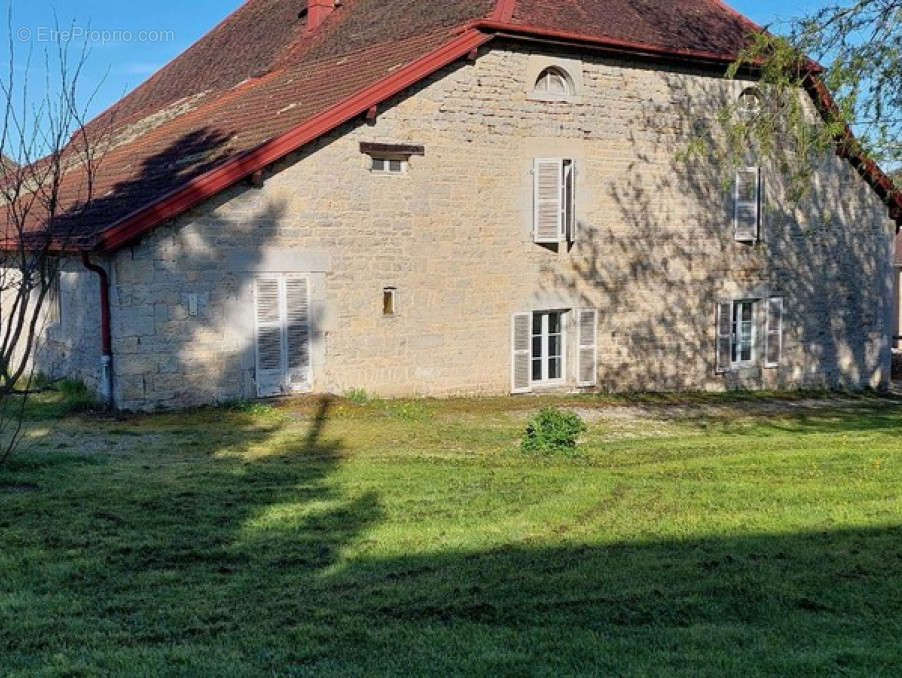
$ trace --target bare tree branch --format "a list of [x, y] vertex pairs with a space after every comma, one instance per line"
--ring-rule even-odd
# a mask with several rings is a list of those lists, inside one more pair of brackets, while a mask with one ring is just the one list
[[0, 236], [0, 465], [11, 455], [21, 438], [23, 415], [34, 375], [34, 359], [47, 324], [47, 301], [53, 298], [59, 275], [59, 253], [72, 248], [77, 215], [89, 207], [94, 196], [96, 174], [101, 165], [113, 119], [110, 115], [100, 124], [90, 125], [87, 114], [98, 88], [94, 88], [83, 103], [80, 98], [79, 86], [88, 57], [87, 42], [77, 49], [65, 40], [42, 52], [44, 76], [42, 95], [34, 100], [29, 78], [35, 49], [28, 45], [24, 58], [24, 68], [17, 69], [11, 6], [7, 16], [9, 53], [7, 75], [0, 83], [0, 103], [4, 107], [0, 119], [0, 154], [13, 158], [13, 162], [0, 162], [0, 207], [3, 211], [3, 232]]

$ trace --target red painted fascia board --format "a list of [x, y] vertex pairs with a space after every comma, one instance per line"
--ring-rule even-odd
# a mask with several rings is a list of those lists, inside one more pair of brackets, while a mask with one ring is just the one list
[[493, 36], [469, 27], [446, 44], [290, 130], [232, 159], [116, 222], [99, 236], [91, 249], [102, 252], [111, 252], [131, 241], [161, 222], [176, 216], [234, 184], [257, 170], [270, 164], [366, 111], [371, 107], [402, 91], [489, 41]]
[[[836, 139], [837, 154], [848, 159], [850, 163], [888, 205], [890, 210], [890, 218], [896, 221], [898, 227], [902, 227], [902, 191], [897, 190], [893, 182], [878, 165], [861, 151], [850, 127], [846, 125]], [[811, 74], [805, 81], [806, 88], [815, 105], [825, 119], [828, 114], [837, 110], [837, 105], [821, 78]]]
[[[462, 27], [459, 34], [450, 42], [296, 127], [231, 160], [119, 220], [100, 235], [91, 249], [110, 253], [161, 222], [174, 217], [225, 189], [249, 175], [357, 116], [487, 42], [497, 35], [526, 36], [569, 42], [576, 45], [590, 45], [616, 53], [672, 58], [698, 63], [730, 64], [735, 56], [703, 51], [670, 49], [639, 42], [626, 41], [486, 19], [481, 19]], [[500, 0], [493, 13], [501, 9], [513, 11], [513, 0]], [[877, 167], [879, 175], [888, 180]], [[902, 198], [897, 198], [901, 209]]]

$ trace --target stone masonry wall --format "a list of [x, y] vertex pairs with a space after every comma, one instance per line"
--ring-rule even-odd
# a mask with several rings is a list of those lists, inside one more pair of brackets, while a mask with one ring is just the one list
[[35, 347], [35, 370], [53, 379], [70, 378], [81, 380], [92, 390], [98, 390], [101, 349], [99, 299], [99, 286], [96, 274], [85, 269], [77, 257], [61, 258], [59, 291], [60, 297], [57, 316], [53, 319], [49, 313], [50, 300], [45, 304], [40, 325], [44, 329]]
[[[267, 170], [263, 187], [237, 186], [118, 253], [112, 261], [115, 398], [121, 408], [176, 406], [255, 396], [252, 279], [261, 270], [311, 273], [314, 325], [313, 390], [339, 392], [358, 387], [384, 396], [509, 393], [511, 314], [520, 310], [599, 308], [598, 357], [599, 388], [606, 390], [721, 389], [828, 385], [879, 386], [888, 379], [892, 232], [884, 206], [844, 160], [827, 157], [806, 200], [796, 207], [787, 199], [775, 158], [749, 156], [750, 164], [762, 165], [766, 199], [763, 240], [755, 246], [733, 242], [728, 178], [713, 164], [678, 157], [693, 134], [706, 133], [723, 99], [737, 96], [744, 85], [701, 72], [691, 73], [564, 53], [537, 53], [509, 45], [482, 50], [476, 62], [454, 64], [381, 109], [377, 122], [349, 124]], [[719, 376], [714, 373], [714, 316], [717, 299], [784, 295], [785, 347], [779, 369], [752, 368]], [[531, 239], [533, 157], [568, 156], [576, 160], [578, 240], [572, 247], [537, 246]], [[399, 177], [371, 174], [359, 142], [424, 144], [425, 156], [412, 156], [408, 171]], [[569, 69], [579, 90], [570, 102], [534, 102], [528, 95], [534, 72], [552, 62]], [[383, 318], [381, 289], [398, 288], [398, 314]], [[573, 383], [573, 331], [568, 338], [568, 383]], [[197, 295], [198, 315], [188, 315], [189, 295]]]

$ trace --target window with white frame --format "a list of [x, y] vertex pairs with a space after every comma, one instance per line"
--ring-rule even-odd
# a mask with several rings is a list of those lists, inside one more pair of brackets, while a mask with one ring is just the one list
[[543, 69], [536, 80], [532, 94], [534, 98], [549, 100], [567, 100], [573, 93], [573, 88], [571, 80], [569, 76], [563, 69], [553, 66]]
[[734, 180], [734, 198], [733, 215], [734, 235], [735, 241], [746, 242], [755, 242], [760, 238], [762, 185], [760, 167], [749, 167], [737, 171]]
[[379, 156], [374, 156], [371, 156], [370, 170], [375, 173], [386, 174], [403, 174], [406, 170], [407, 160], [399, 157]]
[[575, 162], [570, 158], [536, 158], [534, 162], [533, 176], [534, 188], [534, 242], [542, 243], [576, 242], [575, 194]]
[[751, 119], [760, 113], [762, 109], [762, 96], [760, 90], [754, 87], [748, 87], [742, 91], [737, 101], [737, 108], [741, 116], [747, 119]]
[[407, 173], [410, 163], [410, 158], [415, 155], [420, 156], [425, 155], [425, 148], [422, 144], [406, 143], [393, 143], [360, 141], [360, 152], [367, 157], [367, 167], [372, 173], [388, 175], [401, 175]]
[[[572, 313], [568, 310], [540, 310], [513, 314], [511, 330], [511, 393], [527, 393], [535, 387], [573, 383], [579, 387], [589, 387], [597, 384], [597, 331], [598, 315], [595, 308], [579, 308]], [[576, 360], [575, 373], [568, 376], [567, 368], [568, 336], [568, 321], [573, 323], [574, 344], [570, 349]]]
[[753, 363], [754, 353], [755, 331], [754, 314], [756, 302], [752, 300], [733, 301], [733, 317], [731, 363], [735, 366]]
[[[725, 372], [732, 369], [757, 365], [762, 355], [765, 368], [779, 367], [782, 358], [783, 332], [783, 298], [779, 296], [772, 296], [765, 299], [742, 299], [719, 302], [717, 308], [717, 342], [716, 371]], [[763, 333], [759, 333], [759, 313], [762, 303], [765, 304], [763, 321], [764, 325]]]
[[553, 382], [563, 380], [564, 354], [564, 340], [563, 311], [532, 312], [531, 362], [531, 379], [532, 383]]

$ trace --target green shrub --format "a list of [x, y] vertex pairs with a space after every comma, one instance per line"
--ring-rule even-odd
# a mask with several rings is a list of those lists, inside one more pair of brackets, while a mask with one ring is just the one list
[[92, 408], [97, 404], [94, 395], [82, 381], [74, 379], [62, 379], [56, 383], [56, 388], [61, 395], [67, 410], [73, 412], [88, 410]]
[[577, 413], [561, 411], [551, 406], [542, 410], [529, 421], [520, 447], [527, 452], [538, 452], [547, 454], [565, 452], [571, 452], [576, 448], [578, 435], [586, 430], [586, 426]]
[[345, 398], [350, 401], [358, 405], [365, 405], [371, 401], [371, 396], [362, 388], [349, 389], [345, 394]]

